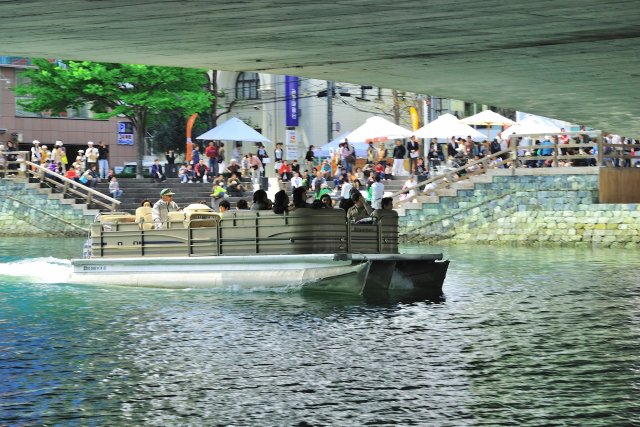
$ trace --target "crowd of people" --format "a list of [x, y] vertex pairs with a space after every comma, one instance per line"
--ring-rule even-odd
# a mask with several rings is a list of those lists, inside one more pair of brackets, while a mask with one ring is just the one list
[[[282, 143], [277, 143], [272, 153], [268, 153], [264, 145], [258, 144], [254, 152], [241, 156], [238, 143], [233, 148], [232, 157], [227, 165], [224, 143], [209, 141], [202, 151], [199, 144], [194, 144], [191, 154], [191, 161], [176, 165], [176, 154], [171, 149], [166, 153], [167, 163], [164, 168], [156, 158], [150, 169], [151, 179], [156, 182], [166, 182], [168, 169], [177, 175], [181, 183], [212, 183], [211, 196], [218, 203], [232, 196], [241, 196], [261, 187], [259, 179], [264, 176], [267, 168], [272, 168], [282, 182], [289, 182], [294, 196], [296, 189], [301, 188], [313, 194], [310, 206], [320, 207], [333, 206], [347, 210], [353, 206], [352, 194], [357, 191], [373, 209], [381, 209], [385, 182], [396, 177], [407, 177], [402, 198], [411, 196], [410, 188], [444, 164], [457, 169], [488, 155], [507, 150], [509, 141], [497, 139], [475, 143], [471, 138], [452, 138], [444, 144], [433, 138], [423, 150], [420, 142], [414, 136], [407, 141], [396, 140], [391, 144], [369, 142], [363, 161], [357, 161], [355, 148], [346, 138], [328, 158], [318, 159], [313, 144], [305, 152], [303, 162], [287, 160]], [[109, 147], [102, 141], [96, 144], [89, 140], [86, 148], [78, 150], [75, 159], [70, 159], [62, 141], [58, 140], [50, 147], [34, 139], [28, 159], [53, 172], [93, 188], [100, 182], [108, 182], [110, 195], [117, 199], [123, 195], [119, 183], [108, 163]], [[564, 134], [546, 135], [538, 140], [519, 137], [516, 141], [516, 153], [523, 158], [522, 166], [533, 167], [568, 166], [592, 166], [596, 164], [597, 148], [586, 131], [573, 137]], [[633, 159], [635, 153], [640, 152], [640, 141], [609, 134], [603, 136], [605, 144], [625, 144], [625, 149], [604, 147], [603, 158], [605, 163], [614, 166], [638, 166], [640, 162]], [[0, 160], [7, 164], [8, 173], [16, 172], [18, 155], [16, 144], [10, 141], [0, 147]], [[553, 157], [578, 154], [591, 157], [571, 159], [558, 159], [553, 163]], [[478, 162], [461, 173], [473, 172], [484, 167]], [[507, 158], [508, 153], [492, 160], [498, 163]], [[616, 158], [615, 152], [626, 155], [627, 159]], [[274, 201], [281, 205], [283, 199]]]
[[[236, 210], [263, 211], [271, 211], [277, 214], [282, 214], [304, 209], [343, 209], [349, 221], [357, 223], [374, 223], [387, 213], [393, 210], [393, 201], [391, 197], [380, 197], [377, 202], [370, 203], [360, 191], [355, 188], [351, 188], [347, 199], [341, 200], [340, 206], [335, 206], [331, 195], [326, 193], [317, 198], [308, 195], [306, 187], [300, 186], [293, 189], [291, 199], [285, 190], [281, 190], [275, 193], [273, 201], [269, 199], [266, 190], [258, 189], [253, 193], [251, 206], [245, 199], [241, 199], [236, 202]], [[160, 191], [160, 199], [152, 205], [148, 199], [141, 201], [141, 207], [152, 207], [152, 219], [157, 229], [165, 227], [169, 212], [177, 212], [182, 210], [173, 199], [174, 193], [169, 187]], [[223, 199], [216, 202], [218, 212], [224, 217], [224, 213], [232, 210], [229, 200]], [[203, 200], [197, 204], [210, 206], [207, 201]]]

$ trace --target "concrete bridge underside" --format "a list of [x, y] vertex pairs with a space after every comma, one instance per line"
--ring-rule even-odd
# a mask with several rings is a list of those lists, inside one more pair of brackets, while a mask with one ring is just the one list
[[52, 2], [40, 0], [1, 0], [0, 54], [199, 67], [233, 71], [257, 71], [374, 85], [513, 108], [585, 124], [607, 131], [638, 137], [640, 133], [640, 3], [636, 0], [513, 0], [509, 2], [491, 0], [423, 1], [341, 0], [330, 2], [291, 0], [241, 0], [237, 1], [63, 0]]

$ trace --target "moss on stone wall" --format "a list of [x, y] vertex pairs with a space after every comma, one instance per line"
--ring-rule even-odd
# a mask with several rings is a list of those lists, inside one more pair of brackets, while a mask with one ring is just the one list
[[20, 236], [27, 235], [84, 235], [84, 232], [76, 227], [87, 229], [91, 223], [93, 218], [92, 214], [86, 214], [83, 210], [49, 197], [36, 191], [25, 182], [4, 179], [0, 179], [0, 235], [16, 235]]
[[455, 197], [441, 197], [439, 203], [426, 204], [419, 210], [408, 210], [406, 216], [401, 218], [400, 228], [404, 241], [415, 242], [510, 244], [527, 245], [594, 246], [640, 248], [640, 204], [598, 204], [598, 175], [574, 175], [552, 175], [494, 176], [491, 183], [477, 183], [475, 190], [460, 190]]

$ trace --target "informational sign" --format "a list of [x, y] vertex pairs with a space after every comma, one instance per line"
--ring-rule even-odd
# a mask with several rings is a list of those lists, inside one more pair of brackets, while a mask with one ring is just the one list
[[292, 161], [296, 159], [298, 159], [299, 154], [298, 149], [298, 147], [293, 145], [287, 145], [286, 148], [286, 159], [290, 161]]
[[298, 158], [298, 144], [297, 131], [294, 129], [287, 129], [286, 132], [286, 138], [285, 142], [286, 152], [286, 159], [291, 161]]
[[297, 145], [298, 141], [297, 140], [297, 131], [295, 130], [289, 129], [287, 130], [286, 131], [286, 144], [289, 145]]
[[134, 145], [134, 130], [132, 122], [118, 122], [118, 132], [117, 145]]
[[286, 126], [294, 127], [299, 125], [299, 118], [298, 109], [299, 111], [298, 86], [299, 82], [297, 76], [285, 76], [285, 98], [286, 120]]

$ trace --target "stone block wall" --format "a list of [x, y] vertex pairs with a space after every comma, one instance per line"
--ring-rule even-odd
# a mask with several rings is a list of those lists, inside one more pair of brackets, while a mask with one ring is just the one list
[[513, 244], [526, 245], [592, 246], [640, 248], [640, 204], [598, 204], [598, 174], [538, 175], [494, 176], [491, 183], [477, 183], [475, 190], [459, 190], [455, 197], [441, 197], [439, 203], [426, 204], [419, 210], [407, 210], [407, 214], [399, 220], [403, 241], [414, 242]]
[[17, 236], [34, 235], [84, 235], [93, 219], [93, 215], [87, 214], [81, 209], [62, 203], [58, 200], [49, 198], [46, 194], [41, 194], [28, 186], [26, 182], [17, 181], [6, 179], [0, 179], [0, 235], [13, 235]]

